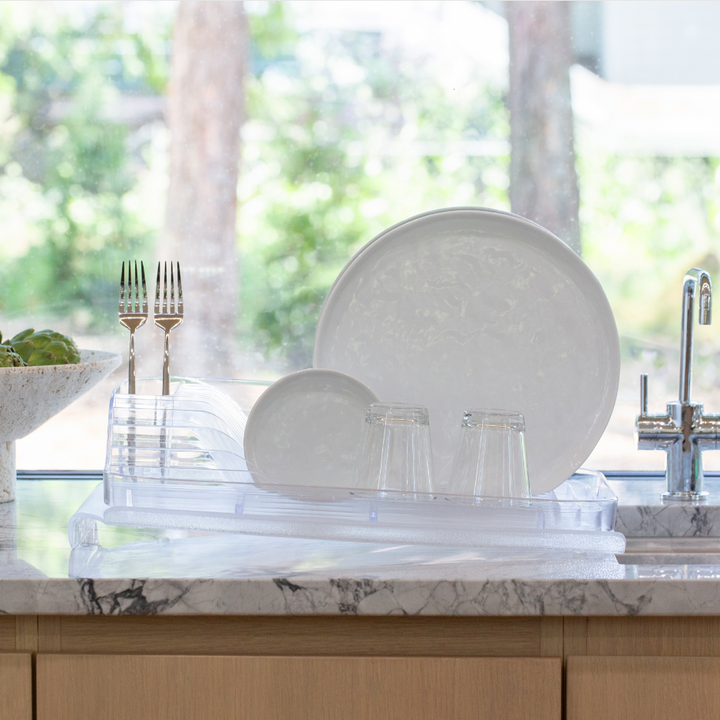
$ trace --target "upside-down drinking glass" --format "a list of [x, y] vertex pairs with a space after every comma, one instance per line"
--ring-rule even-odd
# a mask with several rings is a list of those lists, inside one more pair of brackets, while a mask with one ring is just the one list
[[528, 498], [531, 494], [526, 460], [524, 438], [525, 426], [522, 414], [503, 410], [467, 410], [464, 414], [461, 430], [461, 440], [454, 460], [448, 491], [453, 494], [483, 497], [510, 498]]
[[433, 489], [433, 477], [430, 438], [429, 416], [426, 408], [414, 405], [377, 403], [369, 406], [366, 416], [361, 455], [353, 487], [380, 491], [389, 490], [405, 492], [431, 493]]

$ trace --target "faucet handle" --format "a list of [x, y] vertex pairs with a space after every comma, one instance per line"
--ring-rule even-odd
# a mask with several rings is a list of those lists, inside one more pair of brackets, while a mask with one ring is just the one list
[[640, 415], [647, 415], [648, 407], [648, 374], [640, 374]]

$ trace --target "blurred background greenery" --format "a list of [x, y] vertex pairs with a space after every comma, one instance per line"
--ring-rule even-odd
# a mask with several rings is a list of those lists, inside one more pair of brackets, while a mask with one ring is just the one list
[[[439, 147], [446, 141], [507, 138], [507, 121], [501, 90], [481, 81], [464, 91], [471, 101], [459, 103], [442, 85], [417, 80], [427, 69], [378, 52], [376, 33], [297, 33], [289, 7], [282, 3], [271, 3], [249, 16], [252, 50], [241, 175], [239, 243], [242, 269], [237, 341], [242, 351], [259, 353], [268, 364], [284, 370], [305, 367], [310, 364], [315, 324], [326, 293], [341, 268], [354, 253], [383, 228], [424, 209], [446, 205], [476, 204], [507, 209], [507, 149], [494, 156], [392, 155], [382, 151], [392, 142], [427, 139]], [[135, 98], [162, 97], [167, 81], [172, 12], [146, 13], [136, 29], [129, 26], [126, 3], [101, 4], [82, 9], [44, 3], [1, 3], [0, 10], [0, 221], [4, 230], [0, 248], [0, 312], [6, 319], [40, 312], [50, 322], [71, 320], [70, 332], [93, 335], [120, 332], [114, 315], [117, 278], [104, 271], [129, 257], [152, 257], [162, 223], [161, 193], [166, 172], [164, 124], [155, 116], [124, 117], [120, 105]]]
[[118, 283], [99, 270], [151, 247], [162, 216], [141, 201], [151, 139], [143, 127], [133, 127], [111, 114], [123, 95], [144, 92], [162, 93], [165, 85], [168, 21], [158, 27], [159, 35], [125, 31], [122, 9], [118, 4], [91, 8], [43, 3], [1, 3], [0, 8], [0, 217], [4, 235], [0, 247], [0, 309], [4, 317], [37, 313], [71, 319], [75, 332], [108, 332]]
[[[254, 352], [279, 370], [296, 369], [310, 364], [315, 323], [328, 288], [348, 259], [378, 232], [404, 218], [434, 207], [471, 204], [508, 210], [508, 120], [501, 85], [482, 77], [460, 94], [451, 91], [431, 63], [410, 63], [380, 45], [381, 34], [370, 32], [298, 32], [292, 8], [283, 2], [248, 6], [252, 51], [241, 173], [238, 239], [242, 270], [236, 335], [240, 352]], [[104, 271], [129, 257], [152, 257], [162, 225], [162, 201], [167, 163], [163, 155], [167, 142], [161, 104], [148, 111], [123, 111], [123, 103], [163, 96], [167, 84], [173, 4], [133, 3], [24, 3], [0, 2], [0, 303], [2, 318], [40, 314], [72, 321], [70, 330], [82, 335], [120, 332], [114, 316], [117, 278]], [[716, 249], [720, 208], [720, 177], [717, 158], [608, 156], [581, 134], [577, 149], [580, 187], [583, 257], [600, 279], [615, 310], [626, 353], [649, 338], [660, 344], [677, 336], [676, 298], [668, 292], [688, 265], [702, 263], [711, 271], [718, 269]], [[489, 141], [490, 154], [417, 154], [401, 151], [424, 140], [441, 150], [458, 141]]]
[[[506, 81], [480, 68], [457, 88], [430, 52], [405, 57], [378, 32], [307, 27], [299, 3], [246, 3], [251, 45], [239, 186], [238, 245], [241, 275], [236, 327], [231, 329], [238, 350], [237, 375], [274, 377], [310, 365], [315, 327], [322, 303], [337, 274], [354, 253], [383, 229], [412, 215], [438, 207], [473, 205], [509, 210], [509, 123], [505, 103]], [[163, 105], [168, 77], [175, 3], [82, 3], [0, 2], [0, 331], [41, 322], [80, 336], [126, 337], [115, 315], [119, 264], [130, 257], [154, 258], [163, 224], [168, 138]], [[591, 132], [579, 132], [576, 143], [583, 257], [601, 281], [616, 316], [625, 360], [639, 359], [669, 379], [676, 374], [680, 286], [685, 269], [698, 264], [717, 274], [720, 219], [720, 173], [718, 157], [620, 155], [603, 149]], [[700, 332], [699, 382], [716, 386], [718, 342]]]

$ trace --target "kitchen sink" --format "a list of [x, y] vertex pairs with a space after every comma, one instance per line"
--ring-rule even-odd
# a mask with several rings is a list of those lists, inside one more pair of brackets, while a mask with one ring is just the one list
[[627, 565], [720, 565], [720, 538], [650, 537], [646, 538], [627, 538], [625, 553], [616, 555], [618, 562]]

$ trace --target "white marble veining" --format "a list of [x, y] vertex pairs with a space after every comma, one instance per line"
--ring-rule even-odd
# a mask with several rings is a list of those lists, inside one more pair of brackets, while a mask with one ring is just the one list
[[135, 614], [252, 614], [275, 615], [339, 614], [372, 615], [528, 616], [539, 615], [717, 615], [720, 611], [720, 581], [654, 578], [605, 580], [562, 580], [480, 579], [459, 581], [431, 579], [321, 578], [303, 576], [294, 578], [261, 578], [226, 580], [110, 579], [30, 579], [0, 580], [0, 612], [10, 614], [75, 614], [112, 615]]
[[665, 478], [614, 480], [608, 477], [608, 483], [618, 496], [619, 500], [616, 529], [627, 537], [720, 537], [720, 479], [712, 476], [705, 479], [704, 489], [710, 492], [707, 501], [696, 503], [662, 503], [661, 494], [665, 489]]
[[[550, 558], [532, 551], [509, 557], [506, 551], [380, 545], [240, 536], [183, 534], [109, 527], [101, 529], [96, 543], [72, 555], [67, 538], [67, 521], [96, 483], [62, 480], [49, 482], [19, 481], [18, 500], [0, 509], [0, 614], [188, 614], [293, 614], [506, 616], [519, 615], [720, 615], [720, 565], [619, 565], [611, 554], [556, 553]], [[78, 577], [68, 577], [73, 567]]]

